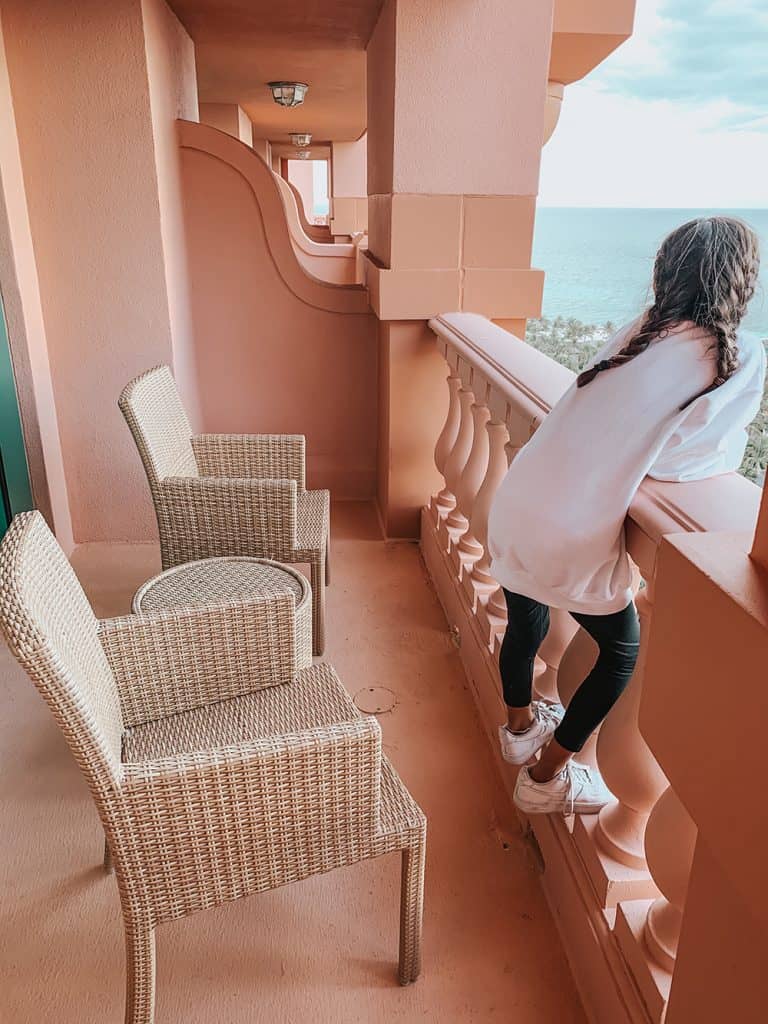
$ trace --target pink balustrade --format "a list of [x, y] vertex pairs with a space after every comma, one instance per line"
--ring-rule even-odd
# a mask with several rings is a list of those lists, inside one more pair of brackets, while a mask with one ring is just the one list
[[[627, 520], [627, 544], [639, 574], [637, 603], [642, 625], [641, 653], [632, 682], [581, 758], [598, 766], [616, 799], [597, 816], [560, 820], [545, 815], [527, 823], [545, 861], [544, 881], [577, 977], [590, 978], [583, 998], [601, 1002], [596, 1020], [661, 1020], [665, 1014], [697, 830], [641, 734], [638, 722], [652, 622], [657, 553], [662, 537], [670, 533], [754, 529], [760, 491], [745, 479], [734, 475], [698, 484], [664, 484], [647, 480], [638, 493]], [[448, 368], [449, 410], [435, 450], [435, 463], [445, 483], [422, 514], [422, 551], [449, 620], [458, 631], [462, 658], [493, 750], [503, 711], [496, 662], [505, 622], [504, 598], [492, 577], [486, 546], [490, 502], [509, 464], [574, 378], [573, 373], [481, 316], [459, 312], [429, 321]], [[565, 612], [555, 612], [537, 663], [536, 686], [539, 695], [567, 703], [595, 658], [596, 646]], [[511, 793], [515, 772], [499, 759], [499, 768]]]

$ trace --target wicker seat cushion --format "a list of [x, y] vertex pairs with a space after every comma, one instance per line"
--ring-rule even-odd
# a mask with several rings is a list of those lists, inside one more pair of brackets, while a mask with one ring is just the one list
[[168, 756], [229, 746], [256, 738], [289, 734], [312, 728], [361, 718], [360, 713], [330, 665], [322, 664], [301, 670], [293, 683], [264, 688], [247, 695], [189, 711], [135, 727], [123, 735], [123, 762], [160, 759]]

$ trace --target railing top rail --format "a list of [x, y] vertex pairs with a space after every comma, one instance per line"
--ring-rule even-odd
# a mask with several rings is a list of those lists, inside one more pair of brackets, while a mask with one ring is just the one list
[[[491, 394], [478, 397], [497, 407], [502, 401], [519, 416], [530, 418], [532, 429], [538, 425], [571, 384], [575, 376], [573, 372], [482, 316], [470, 313], [450, 313], [433, 318], [429, 323], [440, 344], [445, 347], [447, 361], [461, 372], [469, 367], [490, 389]], [[631, 521], [655, 546], [666, 533], [720, 531], [753, 533], [760, 504], [760, 488], [740, 475], [731, 473], [706, 480], [682, 484], [659, 482], [646, 477], [630, 509]]]

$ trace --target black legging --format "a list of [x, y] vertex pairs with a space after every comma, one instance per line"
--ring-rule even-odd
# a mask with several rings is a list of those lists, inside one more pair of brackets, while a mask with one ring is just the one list
[[[639, 623], [634, 602], [621, 611], [606, 615], [592, 615], [570, 612], [572, 616], [598, 644], [599, 654], [593, 669], [572, 697], [562, 721], [554, 733], [555, 739], [566, 749], [575, 752], [579, 751], [591, 734], [607, 715], [627, 685], [634, 669], [639, 649]], [[527, 707], [531, 701], [535, 657], [549, 629], [550, 612], [547, 606], [527, 597], [504, 590], [508, 612], [508, 622], [500, 653], [500, 668], [505, 704], [513, 709]]]

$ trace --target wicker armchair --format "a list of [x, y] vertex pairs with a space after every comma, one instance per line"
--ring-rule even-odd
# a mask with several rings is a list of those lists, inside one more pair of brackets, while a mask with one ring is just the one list
[[150, 617], [134, 616], [98, 622], [68, 562], [38, 512], [17, 515], [0, 547], [0, 622], [10, 648], [44, 697], [87, 781], [99, 813], [115, 869], [124, 920], [127, 956], [126, 1024], [152, 1024], [154, 1002], [154, 928], [197, 911], [388, 852], [402, 851], [401, 930], [399, 980], [406, 985], [419, 974], [426, 820], [383, 755], [378, 722], [360, 715], [330, 666], [319, 665], [295, 671], [295, 644], [276, 648], [262, 639], [277, 619], [284, 632], [291, 614], [291, 594], [253, 605], [220, 605]]
[[234, 555], [271, 558], [281, 562], [309, 564], [313, 599], [313, 652], [319, 656], [325, 648], [325, 586], [330, 581], [329, 556], [330, 518], [329, 492], [305, 490], [305, 438], [300, 435], [194, 435], [169, 367], [161, 366], [150, 370], [128, 383], [118, 402], [136, 443], [148, 478], [158, 523], [163, 568], [209, 557]]

